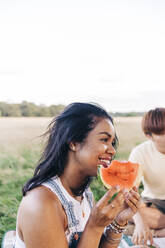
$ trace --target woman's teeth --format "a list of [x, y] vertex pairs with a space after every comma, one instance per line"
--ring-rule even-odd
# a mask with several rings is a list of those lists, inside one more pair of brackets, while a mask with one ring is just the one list
[[104, 164], [102, 165], [107, 164], [105, 165], [109, 166], [111, 162], [109, 161], [111, 160], [101, 159], [99, 160]]

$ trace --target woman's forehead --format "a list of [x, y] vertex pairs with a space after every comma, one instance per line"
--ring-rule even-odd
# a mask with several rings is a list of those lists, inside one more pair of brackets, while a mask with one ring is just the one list
[[103, 119], [99, 121], [93, 130], [94, 133], [101, 133], [99, 132], [105, 133], [103, 132], [109, 133], [112, 137], [112, 135], [115, 136], [115, 130], [114, 126], [110, 120], [108, 119]]

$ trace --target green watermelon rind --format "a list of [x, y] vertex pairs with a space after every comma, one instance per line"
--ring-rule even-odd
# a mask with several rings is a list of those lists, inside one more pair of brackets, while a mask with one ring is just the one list
[[[99, 166], [98, 169], [97, 178], [100, 183], [107, 189], [109, 190], [112, 186], [108, 185], [108, 187], [106, 187], [106, 184], [104, 184], [102, 179], [100, 169], [101, 171], [101, 166]], [[108, 202], [109, 203], [111, 203], [114, 198], [116, 197], [119, 192], [117, 192], [117, 194], [116, 192]]]

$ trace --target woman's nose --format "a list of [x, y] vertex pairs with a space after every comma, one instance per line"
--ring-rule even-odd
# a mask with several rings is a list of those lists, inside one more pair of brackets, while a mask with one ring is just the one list
[[107, 152], [110, 154], [115, 155], [116, 151], [113, 145], [111, 143], [107, 148]]

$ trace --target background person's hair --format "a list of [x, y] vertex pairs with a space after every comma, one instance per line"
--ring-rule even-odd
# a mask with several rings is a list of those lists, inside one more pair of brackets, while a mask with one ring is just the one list
[[[49, 179], [56, 175], [60, 176], [63, 172], [68, 158], [69, 144], [72, 142], [82, 143], [85, 139], [90, 131], [94, 129], [97, 124], [100, 120], [105, 118], [110, 120], [113, 125], [113, 120], [111, 116], [100, 106], [96, 104], [86, 103], [73, 103], [67, 106], [61, 114], [54, 118], [48, 127], [48, 131], [44, 134], [49, 136], [44, 150], [38, 165], [35, 170], [33, 177], [27, 182], [23, 188], [23, 195], [25, 195], [27, 191], [39, 186], [44, 182]], [[115, 136], [114, 148], [116, 148], [118, 141], [117, 136]]]
[[155, 134], [160, 135], [165, 133], [165, 108], [154, 108], [156, 109], [152, 109], [146, 113], [143, 117], [142, 122], [142, 129], [144, 133], [144, 134], [149, 135]]

